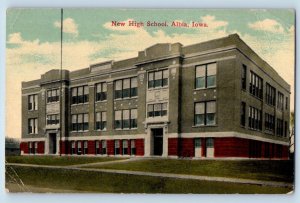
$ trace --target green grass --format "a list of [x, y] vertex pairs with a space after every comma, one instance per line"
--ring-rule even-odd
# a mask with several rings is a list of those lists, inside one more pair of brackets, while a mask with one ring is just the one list
[[208, 176], [227, 177], [240, 178], [260, 180], [277, 181], [288, 182], [293, 182], [294, 176], [294, 166], [292, 161], [274, 160], [202, 160], [158, 159], [147, 159], [143, 160], [132, 161], [125, 163], [121, 163], [109, 164], [101, 166], [90, 166], [89, 168], [117, 169], [122, 170], [155, 172], [168, 173], [180, 174], [199, 175]]
[[[55, 192], [59, 191], [64, 192], [70, 191], [87, 192], [116, 193], [187, 193], [210, 194], [230, 194], [234, 193], [249, 194], [255, 193], [260, 194], [286, 193], [292, 190], [292, 188], [280, 187], [273, 187], [253, 185], [217, 182], [190, 180], [186, 180], [171, 178], [165, 178], [133, 175], [104, 173], [100, 172], [84, 171], [61, 169], [38, 168], [19, 166], [13, 166], [14, 169], [22, 180], [29, 190], [33, 187], [36, 188], [41, 188], [41, 192], [47, 191], [46, 187], [52, 192], [51, 188], [55, 188]], [[11, 187], [14, 183], [12, 176], [8, 175], [13, 173], [10, 166], [6, 166], [6, 186], [12, 192], [21, 191], [15, 187]], [[35, 192], [39, 192], [36, 189]]]
[[9, 163], [18, 163], [27, 164], [46, 165], [50, 165], [63, 166], [81, 164], [91, 163], [98, 162], [104, 162], [108, 161], [119, 160], [123, 158], [105, 157], [84, 157], [64, 156], [15, 156], [6, 156], [5, 160]]

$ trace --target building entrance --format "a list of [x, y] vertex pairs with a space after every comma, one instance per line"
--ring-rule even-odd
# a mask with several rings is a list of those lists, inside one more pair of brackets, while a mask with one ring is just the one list
[[50, 133], [49, 136], [49, 154], [56, 154], [56, 133]]
[[163, 152], [163, 128], [158, 128], [156, 129], [152, 129], [151, 132], [152, 130], [153, 142], [153, 155], [161, 156]]

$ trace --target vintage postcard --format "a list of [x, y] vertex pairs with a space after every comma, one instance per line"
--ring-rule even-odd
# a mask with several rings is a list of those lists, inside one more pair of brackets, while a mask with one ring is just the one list
[[290, 9], [72, 9], [28, 9], [7, 9], [6, 70], [6, 148], [5, 180], [7, 192], [68, 193], [139, 193], [252, 194], [288, 194], [294, 191], [294, 116], [295, 24], [295, 11]]

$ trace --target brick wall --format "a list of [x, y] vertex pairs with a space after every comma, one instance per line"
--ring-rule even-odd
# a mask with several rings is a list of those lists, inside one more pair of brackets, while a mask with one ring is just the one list
[[169, 138], [168, 141], [168, 155], [171, 156], [178, 156], [178, 143], [179, 145], [178, 139], [180, 138]]
[[228, 137], [224, 138], [216, 138], [214, 139], [215, 157], [249, 157], [249, 140], [245, 139], [231, 137]]

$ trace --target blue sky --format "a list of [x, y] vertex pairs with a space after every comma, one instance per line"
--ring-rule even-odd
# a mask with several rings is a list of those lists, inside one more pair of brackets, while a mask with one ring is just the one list
[[[293, 101], [294, 90], [294, 11], [286, 9], [261, 10], [255, 9], [246, 9], [226, 10], [218, 9], [212, 10], [208, 9], [202, 10], [189, 9], [181, 10], [167, 10], [163, 9], [153, 10], [129, 9], [64, 9], [64, 42], [63, 67], [72, 70], [84, 68], [94, 63], [112, 59], [117, 60], [136, 56], [137, 52], [156, 43], [165, 42], [179, 42], [186, 45], [226, 36], [235, 32], [265, 60], [287, 81], [291, 84], [292, 90], [291, 101]], [[7, 87], [7, 112], [7, 135], [20, 138], [21, 118], [21, 82], [39, 78], [42, 73], [54, 68], [59, 68], [60, 62], [60, 9], [8, 9], [7, 14], [6, 46]], [[176, 21], [191, 23], [191, 21], [208, 23], [208, 28], [203, 28], [147, 27], [137, 28], [131, 27], [117, 28], [109, 26], [113, 20], [126, 22], [132, 20], [145, 22], [149, 20], [158, 22], [165, 21], [169, 22]]]

